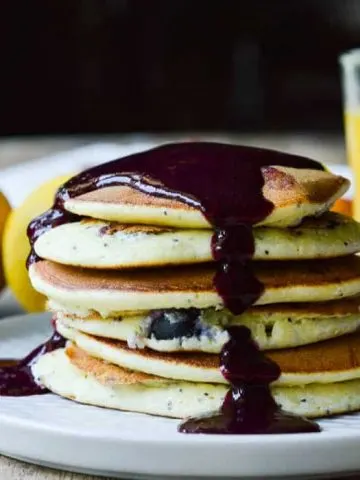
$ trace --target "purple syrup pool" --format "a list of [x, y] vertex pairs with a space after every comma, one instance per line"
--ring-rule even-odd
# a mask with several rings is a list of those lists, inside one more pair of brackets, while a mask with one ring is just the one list
[[229, 327], [230, 341], [223, 347], [220, 357], [220, 371], [229, 383], [231, 387], [220, 410], [195, 418], [191, 418], [180, 424], [179, 431], [185, 433], [239, 434], [262, 434], [319, 432], [320, 428], [316, 423], [295, 415], [283, 411], [276, 403], [271, 393], [269, 385], [280, 377], [281, 372], [278, 365], [264, 355], [252, 339], [250, 330], [245, 327]]
[[[233, 314], [240, 314], [256, 302], [263, 292], [263, 286], [254, 274], [252, 267], [254, 248], [252, 226], [266, 218], [273, 211], [273, 204], [263, 196], [264, 170], [271, 172], [272, 166], [285, 166], [299, 168], [324, 169], [319, 163], [306, 158], [256, 148], [214, 143], [189, 143], [170, 144], [113, 161], [88, 170], [72, 178], [59, 189], [53, 207], [29, 224], [28, 234], [32, 247], [39, 236], [49, 229], [79, 219], [64, 209], [65, 200], [102, 188], [114, 186], [128, 186], [154, 196], [180, 201], [199, 210], [213, 227], [212, 254], [217, 266], [214, 285], [224, 304]], [[282, 411], [276, 404], [270, 392], [270, 384], [280, 376], [280, 368], [260, 352], [246, 328], [238, 327], [229, 329], [230, 339], [221, 352], [220, 368], [231, 387], [219, 412], [202, 417], [188, 420], [179, 427], [180, 432], [193, 433], [277, 433], [314, 432], [320, 430], [316, 424]], [[33, 250], [28, 260], [28, 265], [39, 260]], [[158, 331], [161, 325], [155, 325]], [[189, 322], [194, 322], [195, 315]]]
[[44, 354], [65, 346], [65, 340], [59, 333], [54, 332], [50, 339], [35, 349], [24, 358], [20, 360], [0, 360], [0, 396], [26, 396], [47, 393], [47, 389], [37, 384], [31, 372], [31, 368], [38, 358]]

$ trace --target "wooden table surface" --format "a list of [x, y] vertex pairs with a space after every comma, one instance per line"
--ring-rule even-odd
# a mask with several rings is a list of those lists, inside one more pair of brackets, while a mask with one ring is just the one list
[[25, 463], [12, 459], [0, 456], [0, 480], [23, 480], [25, 479], [38, 480], [91, 480], [108, 478], [110, 477], [101, 477], [65, 472], [61, 472], [57, 470]]
[[[64, 151], [97, 141], [115, 141], [121, 143], [131, 141], [131, 137], [113, 136], [108, 136], [40, 138], [8, 138], [0, 139], [0, 169], [62, 151]], [[342, 137], [334, 137], [330, 135], [315, 136], [299, 135], [276, 136], [272, 135], [235, 136], [236, 141], [248, 144], [262, 146], [302, 154], [330, 163], [345, 163], [345, 155]], [[93, 480], [100, 477], [63, 472], [26, 463], [0, 456], [0, 480]], [[0, 317], [19, 312], [19, 307], [8, 293], [0, 301]], [[158, 136], [158, 141], [167, 141], [175, 137]], [[360, 480], [360, 475], [351, 478]], [[191, 135], [191, 137], [197, 138], [201, 135]], [[185, 135], [181, 138], [190, 138]], [[230, 140], [235, 139], [231, 136]]]

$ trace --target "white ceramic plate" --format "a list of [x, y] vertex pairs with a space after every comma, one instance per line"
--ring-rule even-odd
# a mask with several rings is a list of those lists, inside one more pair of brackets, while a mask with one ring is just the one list
[[[191, 477], [250, 478], [284, 478], [323, 475], [327, 478], [360, 470], [360, 414], [344, 416], [320, 422], [323, 430], [320, 434], [237, 436], [183, 435], [176, 432], [177, 421], [138, 414], [125, 413], [80, 405], [50, 394], [23, 398], [0, 397], [0, 453], [27, 461], [69, 470], [107, 476], [135, 478]], [[50, 331], [48, 314], [11, 317], [0, 321], [0, 357], [22, 356], [49, 336]]]

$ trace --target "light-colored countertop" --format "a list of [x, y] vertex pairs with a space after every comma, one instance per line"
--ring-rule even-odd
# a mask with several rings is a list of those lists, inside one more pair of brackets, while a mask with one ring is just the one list
[[[0, 139], [0, 169], [24, 162], [29, 162], [33, 159], [37, 159], [44, 156], [78, 147], [98, 141], [109, 141], [117, 143], [128, 143], [139, 139], [144, 140], [151, 138], [147, 135], [135, 136], [121, 136], [111, 135], [109, 136], [90, 136], [56, 137], [16, 138], [16, 137]], [[235, 136], [215, 135], [205, 135], [214, 140], [225, 139], [251, 145], [256, 145], [305, 155], [329, 163], [345, 163], [345, 154], [342, 136], [335, 137], [331, 135], [308, 135], [304, 134], [292, 135], [239, 135]], [[0, 456], [0, 480], [92, 480], [99, 477], [62, 472], [47, 468], [33, 465]], [[9, 315], [19, 313], [21, 310], [7, 291], [0, 299], [0, 318]], [[193, 134], [178, 136], [156, 136], [156, 140], [160, 142], [178, 139], [194, 139], [203, 138], [203, 134]], [[360, 475], [352, 478], [360, 479]]]

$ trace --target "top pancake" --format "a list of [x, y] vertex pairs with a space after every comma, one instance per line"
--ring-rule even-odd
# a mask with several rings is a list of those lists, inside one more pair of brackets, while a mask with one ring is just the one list
[[[224, 305], [213, 284], [215, 269], [211, 266], [198, 266], [127, 271], [109, 271], [82, 269], [60, 265], [49, 261], [41, 261], [30, 266], [29, 273], [32, 284], [36, 290], [70, 309], [77, 308], [87, 310], [95, 310], [105, 317], [120, 312], [158, 309], [165, 308], [207, 308], [212, 307], [223, 308]], [[256, 305], [289, 302], [313, 302], [340, 299], [360, 294], [360, 258], [355, 255], [337, 259], [302, 262], [255, 262], [254, 267], [256, 276], [264, 286], [264, 291]]]
[[[64, 206], [67, 211], [83, 216], [123, 223], [138, 224], [161, 225], [186, 228], [211, 228], [210, 224], [199, 209], [177, 200], [162, 198], [144, 193], [127, 186], [114, 186], [103, 188], [66, 200]], [[298, 224], [304, 217], [318, 215], [328, 210], [338, 198], [342, 196], [349, 187], [349, 180], [326, 171], [273, 166], [262, 169], [264, 179], [263, 196], [274, 204], [274, 210], [258, 225], [269, 225], [285, 227]]]
[[[61, 225], [49, 230], [38, 238], [34, 246], [36, 252], [40, 257], [63, 264], [91, 268], [122, 269], [208, 262], [213, 261], [212, 252], [213, 229], [181, 229], [144, 225], [128, 225], [87, 219], [82, 221]], [[338, 257], [355, 253], [360, 250], [360, 224], [349, 217], [331, 212], [327, 212], [319, 218], [307, 218], [298, 226], [285, 229], [274, 227], [258, 227], [253, 229], [254, 242], [255, 248], [253, 260], [297, 260]]]

